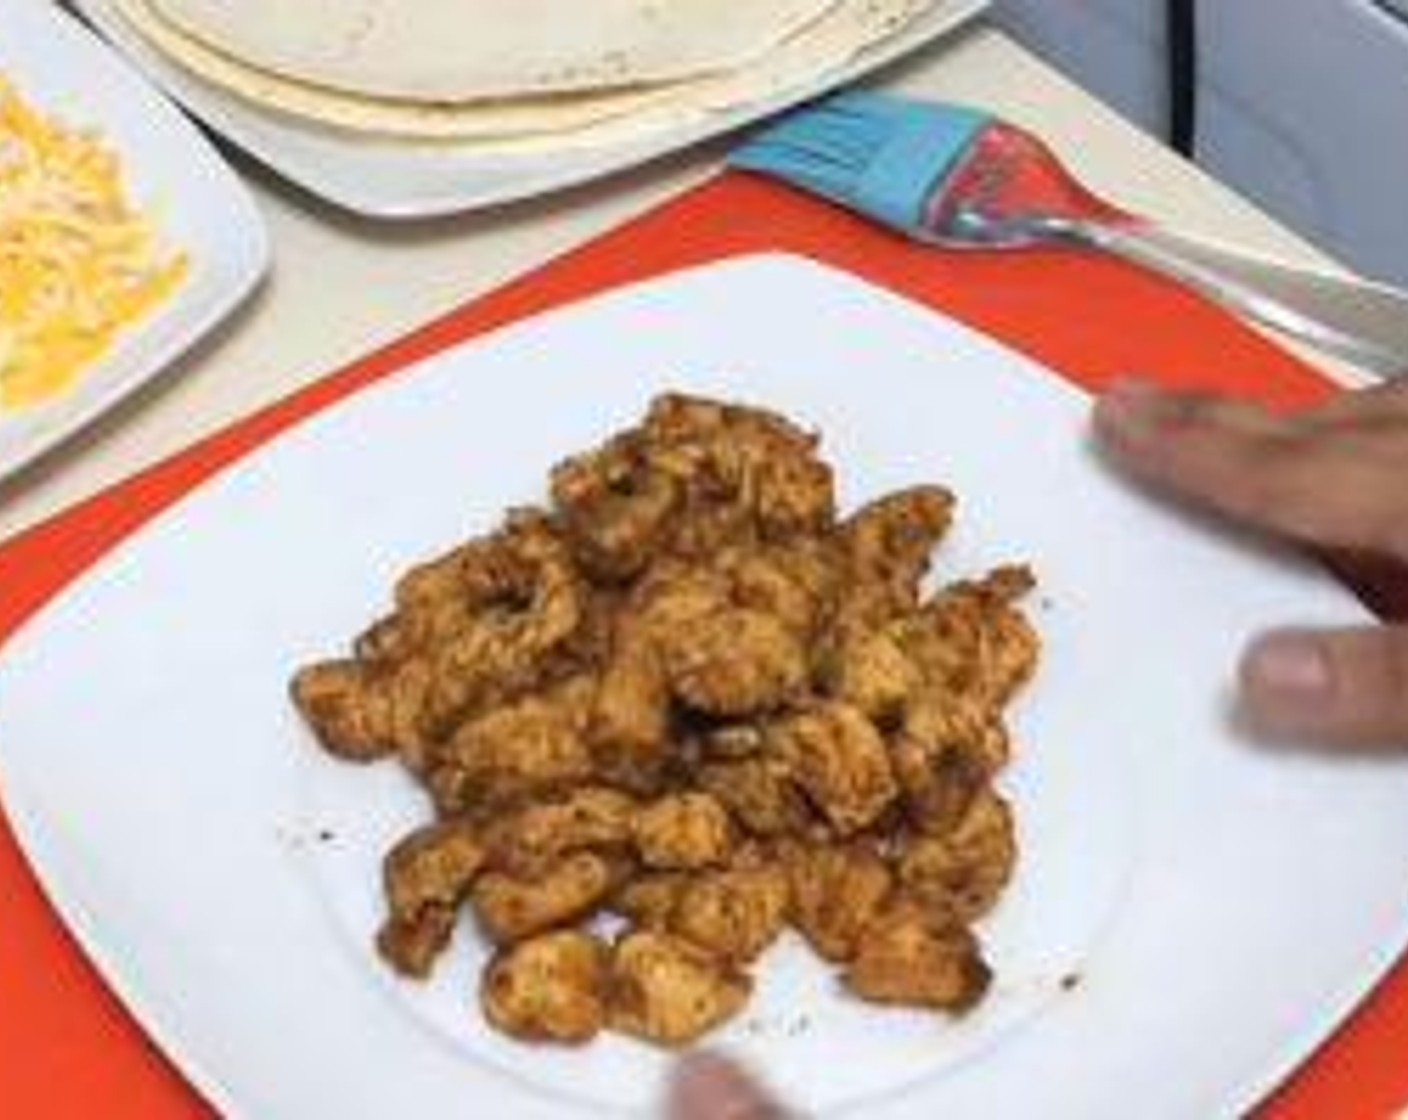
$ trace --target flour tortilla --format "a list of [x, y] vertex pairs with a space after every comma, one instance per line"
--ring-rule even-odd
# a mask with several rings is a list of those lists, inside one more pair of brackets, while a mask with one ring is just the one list
[[943, 0], [836, 0], [822, 17], [782, 43], [765, 58], [738, 71], [695, 80], [588, 94], [526, 97], [463, 104], [425, 103], [351, 95], [261, 70], [211, 48], [181, 31], [155, 11], [150, 0], [112, 0], [121, 17], [156, 50], [200, 79], [262, 107], [304, 122], [351, 132], [411, 140], [441, 140], [475, 144], [498, 152], [630, 142], [696, 121], [702, 116], [755, 102], [844, 67], [862, 50], [886, 39]]
[[526, 97], [461, 104], [404, 101], [351, 94], [292, 79], [248, 65], [193, 38], [162, 17], [148, 0], [111, 0], [125, 22], [163, 56], [199, 78], [255, 104], [295, 118], [354, 132], [415, 139], [472, 141], [579, 131], [615, 117], [641, 112], [667, 95], [667, 86], [576, 95]]
[[680, 81], [746, 66], [824, 14], [837, 0], [314, 0], [148, 0], [157, 13], [195, 39], [249, 65], [299, 81], [356, 94], [413, 101], [458, 102], [580, 92]]

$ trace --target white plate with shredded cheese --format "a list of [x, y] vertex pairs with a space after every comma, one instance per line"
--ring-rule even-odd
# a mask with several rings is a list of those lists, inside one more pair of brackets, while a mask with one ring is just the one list
[[99, 40], [46, 0], [5, 0], [0, 26], [0, 479], [25, 466], [164, 371], [238, 306], [262, 277], [270, 257], [266, 233], [253, 201], [209, 143], [169, 104]]

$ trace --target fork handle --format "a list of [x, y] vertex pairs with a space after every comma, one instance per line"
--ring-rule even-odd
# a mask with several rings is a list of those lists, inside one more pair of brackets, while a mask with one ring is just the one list
[[1320, 270], [1303, 268], [1147, 224], [1125, 225], [1081, 222], [1068, 224], [1066, 236], [1177, 280], [1229, 309], [1381, 377], [1408, 375], [1408, 293], [1395, 287]]

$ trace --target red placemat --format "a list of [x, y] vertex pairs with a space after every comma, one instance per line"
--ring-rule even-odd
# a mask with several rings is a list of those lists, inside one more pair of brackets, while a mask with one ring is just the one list
[[[1132, 372], [1170, 384], [1252, 396], [1288, 409], [1311, 404], [1335, 390], [1320, 376], [1229, 317], [1181, 289], [1111, 261], [1073, 254], [954, 255], [918, 248], [827, 205], [757, 180], [731, 175], [711, 182], [480, 300], [467, 304], [414, 333], [0, 546], [0, 642], [116, 543], [208, 478], [308, 416], [430, 354], [513, 321], [618, 285], [725, 257], [781, 250], [817, 259], [909, 296], [1005, 341], [1091, 391]], [[105, 986], [51, 911], [9, 832], [0, 818], [0, 1117], [59, 1119], [153, 1120], [210, 1115], [206, 1106], [148, 1041]], [[1408, 965], [1395, 973], [1263, 1111], [1276, 1119], [1379, 1120], [1408, 1102]]]

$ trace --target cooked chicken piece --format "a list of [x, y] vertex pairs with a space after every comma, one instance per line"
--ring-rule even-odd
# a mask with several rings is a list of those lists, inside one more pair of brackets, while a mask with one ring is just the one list
[[450, 945], [459, 917], [457, 909], [443, 906], [428, 906], [411, 922], [388, 916], [378, 929], [375, 942], [378, 955], [400, 975], [409, 979], [424, 980], [432, 974], [436, 963]]
[[395, 585], [396, 610], [394, 643], [385, 641], [391, 636], [390, 620], [382, 620], [375, 632], [364, 636], [364, 643], [383, 654], [398, 650], [404, 655], [446, 639], [465, 626], [484, 604], [471, 596], [471, 581], [465, 578], [469, 572], [482, 570], [490, 561], [508, 551], [506, 534], [494, 534], [467, 543], [407, 571]]
[[540, 613], [518, 620], [480, 619], [447, 644], [436, 649], [429, 659], [429, 681], [417, 727], [430, 739], [448, 736], [462, 721], [522, 694], [536, 683], [541, 667], [573, 632], [581, 616], [575, 601], [566, 591], [545, 605]]
[[619, 588], [582, 585], [582, 614], [577, 628], [560, 643], [544, 655], [537, 667], [537, 689], [541, 690], [563, 680], [600, 678], [610, 661], [614, 644], [614, 632], [623, 597]]
[[395, 744], [398, 759], [416, 776], [424, 776], [433, 764], [441, 740], [427, 731], [423, 715], [426, 709], [426, 699], [433, 685], [434, 666], [426, 655], [417, 655], [408, 658], [397, 665], [382, 685], [389, 692], [388, 711], [391, 741]]
[[651, 467], [647, 444], [636, 432], [616, 437], [598, 450], [569, 459], [552, 470], [551, 486], [554, 502], [563, 519], [578, 563], [595, 579], [622, 583], [640, 574], [662, 548], [682, 498], [680, 484], [672, 477]]
[[626, 640], [640, 640], [656, 645], [682, 630], [686, 630], [714, 613], [731, 605], [730, 588], [724, 575], [711, 564], [695, 564], [667, 556], [656, 562], [632, 588], [623, 607], [619, 622]]
[[641, 860], [648, 867], [666, 870], [691, 870], [720, 865], [726, 861], [732, 848], [732, 831], [727, 812], [716, 798], [706, 793], [688, 792], [664, 797], [641, 809], [633, 821], [635, 843]]
[[937, 920], [922, 908], [901, 903], [885, 909], [868, 924], [843, 977], [848, 988], [866, 1001], [956, 1012], [967, 1011], [982, 998], [992, 978], [973, 933], [961, 925]]
[[483, 973], [480, 1002], [490, 1023], [506, 1034], [528, 1041], [579, 1044], [589, 1041], [605, 1026], [610, 953], [607, 946], [589, 934], [573, 930], [561, 930], [535, 937], [498, 952]]
[[376, 621], [354, 640], [353, 649], [355, 660], [369, 664], [378, 663], [384, 666], [397, 664], [413, 656], [416, 652], [410, 627], [398, 615], [392, 614]]
[[834, 487], [831, 469], [815, 455], [819, 440], [776, 414], [678, 395], [664, 395], [652, 403], [643, 430], [653, 446], [657, 467], [686, 483], [691, 500], [726, 501], [746, 511], [762, 539], [779, 539], [826, 530], [834, 520]]
[[777, 754], [786, 762], [795, 781], [840, 834], [848, 835], [875, 823], [896, 799], [898, 789], [884, 740], [874, 726], [857, 708], [835, 702], [822, 704], [774, 725]]
[[657, 790], [670, 757], [669, 728], [669, 696], [664, 672], [653, 646], [643, 640], [622, 636], [600, 682], [588, 734], [593, 762], [602, 778], [644, 794]]
[[839, 571], [834, 561], [835, 550], [815, 539], [793, 541], [784, 546], [778, 545], [727, 549], [714, 560], [712, 567], [727, 580], [730, 602], [737, 606], [772, 616], [805, 643], [814, 638], [827, 620], [837, 593]]
[[475, 829], [465, 821], [449, 820], [418, 829], [397, 844], [383, 862], [383, 883], [389, 914], [378, 935], [377, 945], [382, 956], [401, 974], [421, 979], [428, 976], [438, 955], [445, 949], [455, 926], [458, 910], [485, 861], [485, 850]]
[[[409, 600], [400, 605], [400, 615], [416, 634], [427, 666], [427, 683], [415, 723], [422, 736], [439, 740], [465, 719], [536, 684], [543, 664], [580, 629], [585, 615], [585, 591], [565, 545], [542, 516], [532, 512], [515, 515], [504, 530], [484, 542], [481, 551], [470, 545], [475, 560], [461, 564], [462, 595], [471, 606], [463, 619], [447, 627], [430, 608], [419, 624], [416, 604]], [[422, 636], [417, 626], [428, 628]]]
[[809, 435], [807, 453], [762, 458], [756, 467], [756, 511], [762, 539], [766, 541], [789, 540], [798, 535], [813, 533], [829, 529], [835, 519], [834, 478], [831, 467], [813, 456], [816, 438]]
[[702, 493], [695, 492], [670, 526], [668, 555], [693, 562], [707, 561], [724, 549], [755, 546], [760, 540], [760, 527], [751, 505], [736, 499], [738, 495], [728, 492], [713, 494], [706, 490]]
[[615, 1030], [667, 1047], [685, 1047], [741, 1011], [752, 990], [749, 976], [682, 939], [653, 931], [629, 933], [616, 943], [611, 960], [609, 1023]]
[[512, 944], [554, 928], [567, 925], [592, 912], [612, 893], [623, 874], [621, 865], [591, 852], [579, 852], [565, 858], [544, 876], [534, 880], [518, 879], [500, 872], [486, 872], [480, 875], [471, 889], [470, 900], [480, 927], [489, 939], [497, 944]]
[[592, 778], [593, 762], [582, 725], [584, 721], [576, 689], [590, 690], [584, 683], [544, 697], [532, 696], [495, 710], [464, 725], [442, 749], [428, 780], [442, 812], [484, 811], [512, 805], [530, 797], [554, 793]]
[[629, 845], [633, 837], [632, 818], [637, 808], [634, 799], [616, 790], [603, 787], [586, 786], [574, 790], [558, 800], [532, 805], [497, 819], [485, 829], [484, 840], [492, 866], [514, 876], [531, 879], [546, 875], [563, 855], [585, 849], [600, 851], [622, 850]]
[[310, 665], [299, 672], [292, 681], [291, 694], [296, 706], [325, 749], [348, 761], [371, 761], [396, 753], [415, 775], [426, 772], [437, 744], [425, 731], [422, 718], [433, 681], [433, 667], [427, 657], [414, 654], [397, 663], [378, 661], [333, 661]]
[[862, 932], [890, 895], [894, 886], [893, 875], [883, 859], [873, 851], [857, 844], [844, 847], [798, 847], [788, 852], [785, 864], [789, 880], [792, 922], [820, 956], [829, 961], [839, 962], [851, 959]]
[[1012, 876], [1016, 857], [1016, 840], [1011, 808], [998, 794], [986, 788], [976, 795], [952, 829], [941, 835], [916, 836], [907, 843], [898, 870], [907, 890], [934, 907], [947, 909], [958, 921], [971, 922], [991, 911]]
[[683, 872], [646, 872], [631, 877], [618, 887], [606, 905], [612, 912], [627, 919], [638, 928], [662, 930], [668, 929], [680, 897], [692, 879], [692, 874]]
[[946, 691], [940, 686], [922, 690], [910, 704], [903, 723], [903, 737], [919, 744], [935, 758], [950, 752], [958, 754], [990, 778], [1006, 765], [1011, 751], [1010, 735], [1000, 713], [972, 696]]
[[724, 718], [737, 718], [773, 710], [799, 694], [806, 682], [808, 671], [805, 649], [799, 638], [774, 616], [745, 608], [722, 609], [663, 639], [660, 647], [669, 685], [676, 698], [693, 710]]
[[1028, 597], [1039, 585], [1031, 566], [1023, 564], [1009, 564], [995, 567], [979, 580], [958, 583], [955, 587], [978, 594], [989, 602], [1010, 608]]
[[803, 834], [812, 823], [812, 815], [805, 798], [792, 779], [789, 765], [777, 757], [769, 755], [729, 761], [706, 763], [696, 771], [699, 787], [714, 796], [743, 828], [759, 836], [770, 836], [784, 833]]
[[828, 692], [837, 699], [855, 707], [878, 725], [887, 726], [900, 721], [910, 699], [922, 686], [920, 675], [893, 634], [886, 629], [872, 630], [857, 629], [842, 637], [827, 659], [825, 676]]
[[947, 532], [952, 521], [955, 499], [949, 491], [936, 486], [922, 486], [888, 495], [862, 508], [843, 523], [840, 530], [851, 585], [881, 590], [883, 604], [893, 611], [902, 611], [918, 605], [921, 583], [928, 571], [934, 549]]
[[674, 933], [722, 958], [743, 964], [753, 961], [778, 938], [786, 924], [789, 900], [789, 887], [787, 873], [778, 865], [733, 868], [691, 876], [678, 896], [668, 920], [668, 927]]
[[360, 762], [376, 760], [394, 753], [396, 748], [393, 726], [391, 673], [357, 661], [341, 660], [316, 663], [303, 668], [294, 676], [290, 695], [304, 719], [325, 749], [343, 759]]
[[980, 581], [952, 585], [933, 599], [904, 631], [905, 649], [927, 681], [949, 693], [969, 698], [989, 711], [1001, 710], [1034, 673], [1041, 648], [1038, 636], [1014, 603], [1032, 584], [1030, 573], [1024, 568], [1002, 568]]
[[922, 833], [944, 834], [953, 827], [992, 777], [991, 760], [983, 756], [979, 749], [945, 744], [932, 745], [901, 735], [891, 747], [892, 764], [899, 783], [907, 822]]

